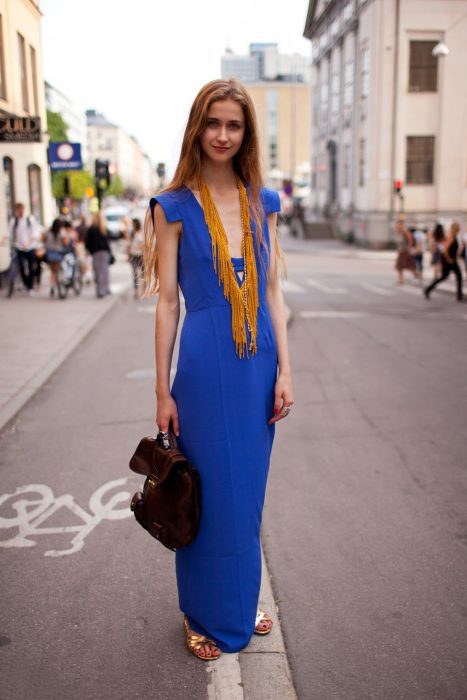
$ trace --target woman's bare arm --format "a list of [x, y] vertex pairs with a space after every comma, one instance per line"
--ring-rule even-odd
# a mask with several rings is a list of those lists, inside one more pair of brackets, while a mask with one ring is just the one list
[[284, 406], [289, 406], [293, 404], [293, 395], [287, 336], [287, 329], [284, 300], [280, 284], [275, 251], [277, 231], [277, 216], [275, 213], [268, 216], [268, 226], [270, 237], [270, 247], [271, 251], [267, 287], [267, 301], [277, 345], [279, 371], [275, 388], [274, 416], [268, 422], [273, 423], [285, 416], [281, 410]]
[[170, 392], [170, 374], [173, 352], [177, 331], [180, 313], [177, 265], [179, 239], [181, 231], [181, 222], [168, 223], [161, 207], [157, 205], [154, 210], [154, 225], [157, 241], [159, 280], [159, 295], [156, 310], [155, 337], [156, 363], [156, 384], [157, 412], [156, 421], [160, 430], [167, 432], [171, 420], [175, 434], [179, 436], [178, 411]]

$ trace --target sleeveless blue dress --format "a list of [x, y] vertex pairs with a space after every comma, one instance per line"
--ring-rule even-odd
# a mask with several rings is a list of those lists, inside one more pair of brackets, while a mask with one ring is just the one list
[[[263, 235], [267, 250], [258, 251], [252, 222], [258, 278], [259, 305], [257, 323], [257, 353], [253, 356], [240, 358], [236, 355], [231, 326], [231, 307], [224, 294], [213, 268], [211, 240], [202, 209], [191, 189], [183, 189], [154, 196], [150, 203], [152, 212], [157, 202], [161, 206], [169, 222], [182, 221], [182, 228], [178, 256], [178, 280], [186, 305], [186, 313], [181, 331], [179, 355], [176, 374], [171, 390], [178, 407], [180, 428], [179, 447], [200, 473], [202, 493], [201, 521], [198, 534], [192, 545], [176, 551], [176, 570], [180, 610], [187, 615], [191, 629], [215, 641], [222, 651], [235, 652], [247, 645], [254, 631], [261, 579], [260, 527], [271, 451], [274, 435], [274, 425], [268, 425], [274, 406], [274, 389], [277, 373], [277, 347], [266, 300], [267, 267], [270, 243], [266, 217], [263, 222]], [[261, 193], [265, 214], [281, 210], [278, 192], [264, 188]], [[243, 270], [243, 258], [232, 258], [235, 270]]]

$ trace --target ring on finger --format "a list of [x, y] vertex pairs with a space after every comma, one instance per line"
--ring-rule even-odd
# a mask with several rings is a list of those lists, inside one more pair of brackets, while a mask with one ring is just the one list
[[291, 406], [284, 406], [282, 410], [284, 417], [285, 417], [289, 414], [291, 410]]

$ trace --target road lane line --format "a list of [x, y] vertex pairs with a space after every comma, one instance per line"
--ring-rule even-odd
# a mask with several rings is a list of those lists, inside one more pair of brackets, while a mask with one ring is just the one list
[[359, 284], [362, 285], [360, 286], [367, 290], [374, 293], [385, 296], [392, 296], [396, 293], [395, 292], [386, 288], [379, 287], [379, 286], [368, 283], [363, 282]]
[[312, 319], [317, 318], [326, 319], [330, 319], [359, 318], [368, 316], [368, 314], [363, 312], [351, 311], [337, 311], [328, 310], [324, 311], [301, 311], [300, 314], [301, 318]]
[[281, 285], [282, 289], [285, 293], [293, 293], [302, 294], [306, 293], [306, 289], [302, 286], [289, 280], [286, 279], [281, 281]]
[[341, 287], [331, 287], [324, 284], [313, 279], [309, 278], [306, 280], [306, 284], [319, 290], [327, 294], [346, 294], [347, 290]]

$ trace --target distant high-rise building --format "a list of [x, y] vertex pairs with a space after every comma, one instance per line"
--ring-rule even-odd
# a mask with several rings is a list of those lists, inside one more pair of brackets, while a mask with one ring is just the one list
[[221, 74], [224, 79], [234, 77], [245, 83], [254, 83], [262, 81], [307, 82], [309, 78], [308, 58], [297, 54], [290, 55], [280, 54], [277, 43], [251, 43], [249, 47], [249, 55], [234, 54], [231, 49], [227, 49], [221, 60]]

